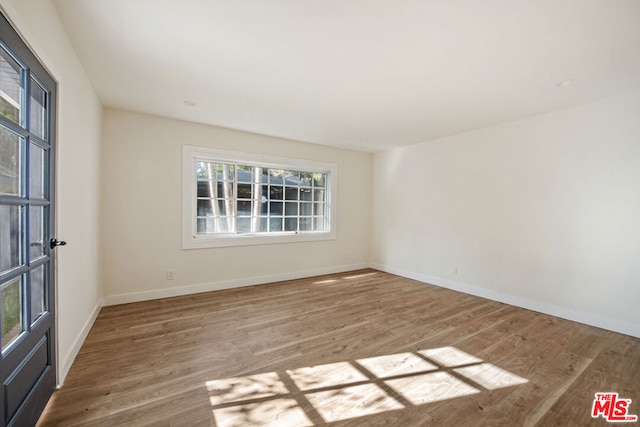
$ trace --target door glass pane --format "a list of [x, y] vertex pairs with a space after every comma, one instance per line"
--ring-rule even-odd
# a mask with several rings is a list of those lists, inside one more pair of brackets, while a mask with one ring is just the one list
[[46, 119], [46, 92], [32, 77], [31, 82], [31, 92], [30, 99], [31, 97], [30, 112], [30, 131], [44, 140], [45, 139]]
[[22, 207], [18, 206], [0, 205], [0, 273], [20, 265], [22, 261], [21, 239]]
[[13, 195], [20, 195], [21, 191], [21, 153], [22, 139], [19, 135], [0, 125], [0, 194]]
[[46, 175], [45, 164], [45, 157], [47, 153], [44, 149], [37, 145], [31, 143], [29, 158], [30, 156], [30, 175], [29, 177], [30, 197], [44, 199], [45, 197], [45, 184], [44, 179]]
[[2, 48], [0, 48], [0, 115], [18, 124], [22, 125], [23, 98], [22, 75], [22, 67]]
[[1, 285], [2, 315], [2, 352], [23, 332], [22, 311], [22, 302], [23, 296], [22, 281], [22, 277], [17, 278]]
[[47, 310], [46, 301], [46, 288], [45, 283], [46, 277], [46, 266], [43, 265], [31, 271], [30, 289], [31, 295], [30, 294], [31, 302], [31, 325]]
[[30, 229], [29, 250], [31, 262], [45, 254], [44, 236], [45, 228], [44, 229], [45, 220], [44, 213], [46, 208], [42, 206], [30, 206]]

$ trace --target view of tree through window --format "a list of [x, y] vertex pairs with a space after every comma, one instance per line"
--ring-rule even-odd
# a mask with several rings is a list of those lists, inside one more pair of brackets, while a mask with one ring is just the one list
[[327, 231], [327, 183], [328, 173], [280, 169], [219, 162], [196, 161], [197, 187], [197, 234], [277, 233], [292, 232], [297, 233]]

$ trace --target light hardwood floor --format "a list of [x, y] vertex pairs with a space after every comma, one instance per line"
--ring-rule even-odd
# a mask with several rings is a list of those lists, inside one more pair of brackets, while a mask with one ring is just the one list
[[40, 421], [39, 426], [251, 426], [275, 419], [275, 425], [399, 425], [475, 426], [480, 425], [608, 425], [602, 418], [592, 419], [590, 415], [595, 392], [612, 391], [632, 400], [631, 413], [640, 415], [640, 339], [626, 336], [372, 270], [361, 271], [103, 308], [70, 371], [63, 388], [55, 393]]

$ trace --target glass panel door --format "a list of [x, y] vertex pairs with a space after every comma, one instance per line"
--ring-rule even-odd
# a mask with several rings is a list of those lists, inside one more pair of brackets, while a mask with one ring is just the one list
[[37, 60], [4, 17], [0, 15], [0, 299], [0, 321], [1, 395], [0, 426], [13, 425], [34, 425], [55, 387], [55, 329], [53, 279], [53, 261], [50, 244], [53, 219], [53, 189], [54, 155], [53, 132], [56, 83]]

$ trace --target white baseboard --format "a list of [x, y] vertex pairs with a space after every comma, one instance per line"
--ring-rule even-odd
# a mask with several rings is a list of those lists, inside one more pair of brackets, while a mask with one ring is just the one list
[[640, 324], [635, 324], [604, 316], [583, 312], [569, 308], [495, 291], [488, 289], [456, 282], [442, 278], [414, 272], [376, 263], [370, 263], [369, 267], [382, 271], [434, 285], [519, 307], [604, 329], [640, 338]]
[[103, 300], [101, 297], [96, 304], [93, 311], [90, 316], [86, 321], [83, 326], [80, 333], [76, 338], [71, 348], [65, 356], [65, 357], [59, 360], [57, 378], [57, 388], [62, 387], [65, 379], [79, 351], [90, 331], [103, 305]]
[[318, 269], [263, 276], [257, 276], [223, 281], [203, 283], [178, 287], [139, 292], [112, 295], [104, 297], [104, 305], [106, 306], [151, 300], [156, 299], [200, 293], [234, 288], [257, 285], [282, 281], [299, 279], [335, 273], [352, 271], [369, 267], [369, 263], [361, 263], [337, 266]]

